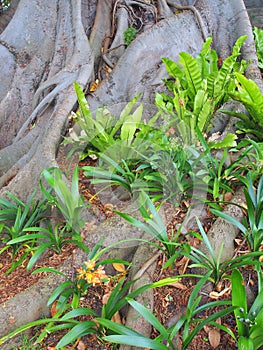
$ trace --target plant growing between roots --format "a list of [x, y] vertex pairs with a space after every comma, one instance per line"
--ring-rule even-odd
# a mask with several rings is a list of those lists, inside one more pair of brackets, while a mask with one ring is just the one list
[[[83, 166], [84, 174], [94, 184], [102, 184], [106, 186], [123, 186], [137, 202], [143, 221], [121, 212], [115, 211], [124, 219], [151, 235], [147, 242], [157, 248], [164, 256], [163, 269], [172, 268], [178, 258], [187, 257], [190, 263], [189, 269], [198, 268], [206, 271], [204, 276], [192, 272], [160, 280], [136, 289], [131, 288], [135, 282], [127, 279], [126, 261], [113, 259], [100, 260], [103, 253], [113, 247], [101, 248], [102, 242], [98, 243], [91, 252], [84, 246], [79, 232], [83, 225], [82, 212], [86, 205], [78, 190], [78, 166], [74, 170], [71, 186], [67, 185], [60, 169], [45, 169], [41, 175], [40, 186], [43, 196], [43, 201], [34, 201], [34, 192], [26, 204], [10, 194], [10, 200], [0, 199], [0, 232], [4, 246], [0, 253], [11, 247], [13, 256], [11, 271], [23, 262], [29, 254], [33, 254], [28, 264], [29, 270], [48, 247], [58, 253], [66, 242], [72, 242], [87, 252], [87, 261], [76, 271], [77, 277], [72, 279], [57, 270], [48, 268], [39, 269], [34, 273], [43, 271], [62, 275], [66, 279], [51, 294], [47, 305], [56, 304], [55, 313], [49, 318], [35, 321], [16, 330], [0, 339], [0, 344], [25, 330], [38, 325], [46, 325], [35, 343], [41, 343], [47, 334], [68, 330], [55, 347], [60, 349], [86, 334], [95, 334], [105, 342], [157, 349], [174, 349], [173, 338], [179, 333], [182, 340], [182, 349], [187, 349], [199, 331], [206, 325], [212, 325], [225, 332], [237, 342], [239, 349], [258, 349], [262, 344], [262, 293], [263, 185], [262, 164], [263, 159], [262, 134], [262, 95], [255, 83], [243, 76], [247, 63], [237, 60], [245, 37], [240, 37], [234, 46], [232, 53], [219, 68], [217, 54], [211, 47], [212, 38], [208, 38], [196, 59], [187, 53], [180, 53], [179, 64], [164, 57], [163, 61], [171, 78], [165, 81], [169, 94], [156, 94], [156, 105], [160, 111], [146, 123], [143, 119], [143, 106], [138, 103], [139, 95], [127, 104], [118, 117], [113, 116], [107, 107], [99, 108], [93, 117], [84, 94], [79, 85], [75, 83], [79, 107], [74, 119], [81, 129], [80, 136], [73, 129], [64, 143], [73, 145], [71, 153], [78, 151], [81, 159], [95, 154], [98, 159], [97, 167]], [[203, 240], [208, 250], [209, 256], [190, 244], [180, 230], [170, 235], [158, 209], [167, 200], [178, 204], [182, 198], [191, 198], [194, 185], [207, 190], [211, 198], [202, 198], [205, 202], [220, 210], [225, 192], [232, 192], [236, 184], [244, 186], [246, 219], [241, 223], [219, 210], [213, 210], [214, 214], [227, 220], [239, 228], [250, 248], [250, 252], [227, 261], [221, 261], [222, 245], [217, 258], [200, 221], [197, 220], [199, 232], [191, 232], [195, 237]], [[185, 311], [173, 326], [166, 328], [148, 308], [134, 300], [146, 290], [168, 286], [188, 276], [197, 277], [197, 283], [190, 294]], [[241, 119], [239, 130], [254, 137], [244, 139], [237, 145], [236, 134], [228, 134], [223, 140], [213, 141], [206, 137], [216, 110], [231, 98], [243, 104], [249, 115], [224, 111]], [[122, 311], [128, 304], [160, 333], [155, 339], [151, 339], [124, 325], [113, 322], [113, 316]], [[81, 300], [95, 284], [108, 288], [108, 299], [102, 306], [101, 315], [96, 315], [94, 311], [81, 305]], [[212, 282], [216, 291], [220, 293], [221, 282], [226, 279], [232, 280], [232, 300], [223, 299], [201, 303], [201, 289], [208, 282]], [[252, 307], [248, 310], [243, 278], [240, 270], [251, 264], [257, 273], [258, 293]], [[235, 316], [238, 337], [224, 325], [218, 324], [216, 320], [231, 314]], [[109, 276], [103, 268], [108, 264], [119, 264], [116, 276]], [[55, 207], [61, 215], [56, 224], [52, 224], [46, 220]], [[133, 27], [125, 32], [125, 44], [129, 45], [136, 35]], [[225, 165], [229, 151], [239, 154], [233, 163]], [[23, 258], [15, 262], [15, 256], [20, 249], [24, 252]], [[213, 152], [217, 149], [222, 149], [222, 159], [216, 158]], [[203, 317], [204, 310], [209, 313], [209, 317]], [[168, 123], [159, 123], [164, 120]]]
[[133, 27], [131, 27], [127, 28], [124, 32], [124, 43], [126, 46], [130, 45], [131, 42], [136, 38], [138, 31], [137, 29]]

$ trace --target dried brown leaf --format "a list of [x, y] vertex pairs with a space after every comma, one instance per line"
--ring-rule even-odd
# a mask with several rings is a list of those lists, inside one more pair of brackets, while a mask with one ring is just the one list
[[115, 270], [122, 273], [125, 272], [126, 272], [125, 265], [120, 263], [114, 263], [112, 264]]
[[185, 255], [181, 260], [176, 263], [176, 266], [181, 268], [178, 269], [179, 274], [182, 275], [184, 274], [188, 266], [190, 260]]
[[226, 288], [220, 292], [218, 292], [214, 291], [210, 292], [209, 297], [212, 299], [216, 299], [216, 300], [218, 299], [225, 294], [232, 288], [228, 287]]
[[230, 202], [231, 198], [232, 200], [233, 194], [230, 192], [226, 192], [224, 196], [224, 201], [229, 202]]
[[80, 340], [77, 347], [77, 350], [85, 350], [86, 348], [86, 347], [83, 341]]
[[109, 293], [105, 293], [102, 298], [102, 304], [105, 305], [108, 301], [111, 294], [111, 292], [107, 292]]
[[236, 239], [234, 240], [237, 245], [239, 245], [244, 241], [241, 239]]
[[181, 283], [179, 282], [173, 282], [175, 283], [170, 283], [167, 285], [172, 286], [179, 289], [183, 290], [187, 290], [187, 287]]
[[120, 315], [118, 311], [113, 315], [113, 316], [111, 320], [112, 321], [119, 324], [122, 324]]
[[205, 325], [204, 328], [203, 328], [206, 333], [210, 333], [209, 332], [211, 329], [212, 328], [207, 325]]
[[222, 322], [221, 318], [218, 318], [215, 322], [220, 325], [222, 324]]
[[220, 332], [216, 329], [211, 329], [208, 334], [208, 336], [209, 342], [212, 347], [212, 348], [216, 349], [220, 343], [220, 337], [221, 339]]
[[57, 301], [56, 301], [52, 304], [51, 311], [50, 312], [52, 317], [54, 317], [57, 312], [58, 311], [56, 307], [57, 303]]

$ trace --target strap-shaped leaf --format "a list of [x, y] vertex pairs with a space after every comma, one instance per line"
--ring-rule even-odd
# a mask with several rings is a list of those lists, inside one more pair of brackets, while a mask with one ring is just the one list
[[254, 301], [252, 306], [251, 307], [249, 311], [249, 315], [251, 316], [255, 313], [257, 316], [256, 315], [256, 320], [258, 320], [263, 327], [262, 320], [259, 320], [259, 314], [260, 312], [262, 316], [263, 302], [263, 288], [259, 293]]
[[88, 334], [95, 333], [95, 329], [94, 329], [96, 326], [95, 322], [91, 321], [83, 321], [85, 322], [81, 322], [75, 326], [60, 340], [56, 346], [56, 349], [60, 349], [67, 345], [68, 344], [75, 341], [76, 339]]
[[206, 57], [210, 52], [211, 50], [212, 37], [209, 37], [203, 45], [202, 49], [199, 55], [198, 56]]
[[216, 52], [216, 51], [211, 49], [212, 37], [208, 38], [204, 44], [200, 54], [197, 55], [196, 60], [198, 64], [201, 73], [202, 79], [207, 78], [208, 75], [212, 73], [218, 73], [218, 56]]
[[244, 323], [239, 320], [239, 316], [241, 318], [243, 318], [246, 316], [247, 312], [247, 307], [246, 292], [242, 275], [241, 274], [238, 269], [234, 269], [231, 276], [232, 286], [232, 304], [233, 306], [237, 306], [239, 307], [234, 310], [234, 312], [236, 319], [238, 330], [238, 334], [241, 336], [245, 336], [246, 329]]
[[194, 104], [194, 114], [196, 115], [197, 119], [197, 124], [200, 130], [203, 131], [208, 124], [213, 115], [213, 103], [211, 99], [208, 99], [208, 97], [207, 93], [203, 90], [199, 90], [196, 95], [195, 97]]
[[232, 55], [238, 55], [240, 54], [240, 50], [243, 44], [247, 37], [247, 35], [242, 35], [244, 36], [241, 36], [237, 39], [232, 51]]
[[150, 310], [135, 300], [129, 299], [128, 301], [131, 306], [140, 314], [156, 329], [157, 329], [164, 338], [164, 339], [168, 340], [169, 339], [169, 335], [166, 329], [160, 322], [152, 313]]
[[107, 336], [102, 339], [104, 339], [117, 344], [124, 344], [144, 348], [156, 350], [167, 350], [167, 346], [153, 339], [147, 338], [143, 336], [139, 336], [115, 335], [110, 335], [112, 336]]

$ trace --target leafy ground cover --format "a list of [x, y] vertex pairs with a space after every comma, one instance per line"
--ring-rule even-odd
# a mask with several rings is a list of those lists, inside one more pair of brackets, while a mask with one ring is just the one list
[[[55, 270], [56, 264], [46, 267], [42, 256], [46, 250], [53, 252], [53, 256], [67, 256], [77, 247], [86, 251], [87, 259], [77, 270], [74, 278], [65, 275], [65, 281], [52, 292], [48, 303], [51, 307], [51, 317], [33, 322], [0, 339], [1, 343], [24, 330], [35, 327], [36, 337], [27, 340], [23, 348], [61, 349], [66, 348], [115, 349], [121, 344], [153, 349], [203, 349], [220, 348], [257, 349], [263, 345], [262, 258], [263, 212], [263, 176], [262, 172], [263, 154], [262, 140], [263, 96], [255, 83], [244, 76], [244, 71], [249, 63], [238, 60], [241, 47], [246, 37], [240, 37], [234, 46], [232, 55], [219, 65], [217, 54], [211, 47], [211, 39], [207, 40], [197, 58], [181, 52], [179, 63], [163, 59], [170, 77], [165, 82], [168, 93], [156, 94], [156, 114], [146, 122], [138, 96], [128, 103], [117, 118], [107, 107], [99, 108], [94, 117], [91, 113], [84, 94], [79, 86], [75, 84], [79, 107], [73, 119], [82, 131], [78, 134], [72, 129], [64, 143], [72, 145], [72, 153], [78, 151], [81, 162], [74, 168], [70, 185], [66, 182], [62, 169], [45, 169], [40, 180], [41, 199], [36, 199], [34, 193], [26, 204], [11, 195], [10, 200], [1, 199], [0, 224], [3, 244], [0, 253], [4, 270], [8, 265], [11, 281], [25, 267], [29, 270], [40, 262], [38, 272], [62, 274]], [[114, 258], [103, 260], [104, 249], [102, 240], [90, 251], [83, 243], [82, 230], [85, 223], [81, 214], [94, 203], [105, 216], [118, 215], [133, 225], [149, 234], [149, 238], [143, 241], [157, 251], [153, 261], [157, 263], [152, 282], [138, 288], [134, 287], [135, 279], [128, 280], [132, 262]], [[206, 233], [218, 216], [230, 222], [241, 231], [235, 242], [236, 248], [229, 260], [221, 260], [224, 245], [215, 253]], [[222, 136], [209, 133], [217, 112], [230, 98], [240, 102], [249, 113], [240, 113], [224, 110], [223, 113], [239, 119], [233, 132]], [[244, 189], [245, 201], [240, 204], [245, 217], [242, 223], [222, 211], [240, 185]], [[146, 319], [152, 326], [152, 332], [149, 336], [127, 326], [125, 322], [125, 311], [128, 307], [135, 309], [138, 318]], [[205, 214], [200, 220], [196, 217], [187, 232], [182, 232], [184, 222], [193, 204], [201, 205]], [[155, 299], [153, 309], [139, 303], [135, 299], [147, 290], [153, 290]], [[137, 203], [139, 218], [122, 211], [127, 202]], [[163, 219], [159, 209], [174, 213], [168, 225]], [[206, 246], [207, 254], [200, 249], [201, 241]], [[2, 284], [7, 287], [8, 274]], [[114, 194], [118, 203], [111, 203]]]

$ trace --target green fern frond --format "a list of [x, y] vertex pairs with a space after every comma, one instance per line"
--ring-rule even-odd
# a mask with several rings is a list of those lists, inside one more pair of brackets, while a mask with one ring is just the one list
[[184, 68], [185, 75], [188, 83], [188, 90], [189, 94], [193, 100], [198, 90], [202, 89], [202, 79], [201, 75], [196, 59], [189, 54], [185, 52], [183, 52], [179, 54], [180, 57], [179, 61], [182, 65]]

